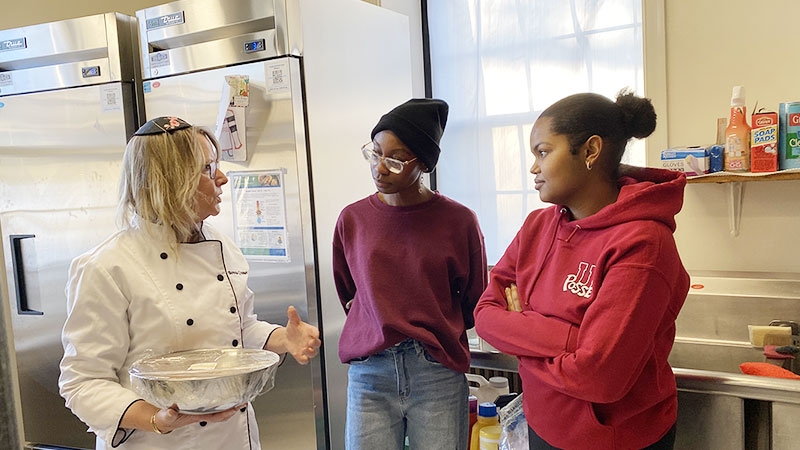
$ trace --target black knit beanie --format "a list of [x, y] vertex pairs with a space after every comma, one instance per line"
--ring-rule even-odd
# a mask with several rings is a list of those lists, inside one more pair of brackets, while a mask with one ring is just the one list
[[392, 131], [414, 154], [419, 160], [423, 162], [428, 172], [432, 171], [436, 166], [440, 152], [439, 143], [447, 121], [449, 106], [444, 100], [421, 98], [414, 98], [396, 107], [382, 117], [372, 131], [371, 138], [381, 131], [386, 130]]

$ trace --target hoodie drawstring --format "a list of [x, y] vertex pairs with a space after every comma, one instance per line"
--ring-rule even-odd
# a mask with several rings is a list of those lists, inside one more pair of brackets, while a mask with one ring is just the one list
[[572, 237], [581, 229], [580, 225], [575, 225], [574, 229], [573, 230], [570, 234], [565, 240], [565, 242], [569, 242]]

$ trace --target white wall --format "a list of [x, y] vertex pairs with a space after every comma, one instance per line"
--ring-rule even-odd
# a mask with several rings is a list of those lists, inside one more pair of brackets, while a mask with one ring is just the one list
[[[754, 103], [776, 112], [781, 101], [800, 101], [800, 61], [792, 52], [796, 36], [796, 19], [800, 14], [800, 2], [792, 0], [773, 0], [766, 2], [754, 2], [750, 0], [665, 0], [666, 67], [668, 146], [713, 144], [716, 134], [716, 118], [728, 116], [732, 85], [745, 85], [748, 113], [752, 112]], [[730, 236], [728, 222], [728, 199], [730, 184], [689, 184], [686, 189], [684, 209], [679, 215], [676, 237], [684, 263], [689, 270], [719, 270], [800, 273], [800, 180], [744, 183], [740, 236]]]
[[410, 47], [411, 45], [412, 88], [412, 93], [413, 97], [425, 97], [424, 71], [422, 39], [421, 6], [419, 0], [380, 0], [381, 6], [409, 17], [409, 25], [411, 38]]

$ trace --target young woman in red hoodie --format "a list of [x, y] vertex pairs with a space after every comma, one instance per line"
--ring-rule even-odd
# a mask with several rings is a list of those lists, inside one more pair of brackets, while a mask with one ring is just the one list
[[673, 449], [677, 411], [677, 391], [674, 376], [667, 360], [675, 336], [675, 320], [688, 292], [689, 277], [681, 262], [673, 236], [676, 215], [681, 209], [686, 176], [679, 172], [619, 165], [627, 143], [632, 137], [645, 138], [655, 129], [656, 115], [651, 102], [623, 90], [614, 101], [600, 95], [588, 93], [572, 95], [553, 104], [540, 115], [531, 131], [530, 144], [535, 159], [530, 171], [541, 199], [555, 205], [531, 213], [491, 273], [489, 286], [482, 296], [475, 311], [477, 334], [499, 350], [518, 357], [531, 450], [550, 449]]

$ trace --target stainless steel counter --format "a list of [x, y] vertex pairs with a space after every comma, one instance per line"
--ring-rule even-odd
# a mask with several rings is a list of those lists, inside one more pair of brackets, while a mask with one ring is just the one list
[[720, 372], [690, 369], [673, 368], [679, 390], [709, 394], [729, 395], [747, 399], [794, 404], [800, 405], [800, 380], [795, 380]]
[[[793, 380], [706, 370], [673, 368], [679, 393], [679, 419], [675, 450], [713, 449], [782, 450], [797, 448], [798, 425], [794, 418], [800, 415], [800, 380]], [[517, 358], [492, 350], [482, 350], [476, 347], [471, 350], [473, 368], [518, 372]]]
[[[683, 391], [727, 395], [756, 400], [767, 401], [774, 401], [800, 405], [800, 380], [785, 379], [693, 369], [673, 368], [678, 389]], [[473, 350], [471, 351], [472, 361], [472, 367], [513, 372], [518, 372], [518, 363], [515, 357], [495, 351]]]

